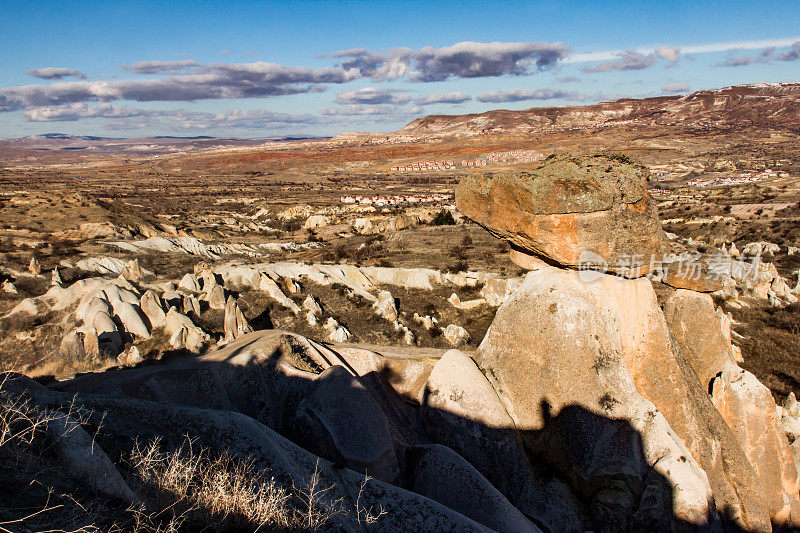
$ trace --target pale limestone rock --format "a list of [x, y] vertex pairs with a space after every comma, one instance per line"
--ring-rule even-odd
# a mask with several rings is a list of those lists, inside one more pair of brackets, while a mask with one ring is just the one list
[[313, 327], [318, 325], [318, 323], [317, 316], [313, 313], [311, 311], [307, 311], [306, 314], [306, 319], [308, 324]]
[[196, 296], [184, 295], [182, 299], [182, 310], [184, 314], [194, 313], [196, 316], [200, 316], [201, 312], [200, 304], [199, 300]]
[[424, 387], [420, 389], [421, 419], [427, 433], [440, 443], [450, 447], [466, 459], [504, 493], [522, 511], [554, 531], [583, 531], [587, 528], [580, 521], [577, 501], [563, 485], [545, 480], [529, 463], [514, 427], [514, 423], [492, 386], [471, 358], [462, 352], [452, 349], [445, 353], [433, 368]]
[[353, 230], [357, 233], [362, 235], [372, 233], [374, 228], [373, 224], [371, 220], [366, 218], [356, 218], [352, 224]]
[[391, 322], [397, 321], [398, 313], [396, 301], [389, 291], [381, 291], [378, 295], [377, 300], [374, 302], [372, 307], [375, 314]]
[[456, 308], [460, 308], [461, 302], [460, 298], [459, 297], [456, 293], [452, 293], [450, 297], [449, 297], [447, 301], [454, 307]]
[[183, 349], [185, 347], [188, 334], [188, 330], [185, 326], [181, 326], [175, 329], [171, 335], [169, 341], [170, 346], [174, 349], [177, 350]]
[[259, 289], [265, 292], [280, 304], [285, 307], [291, 310], [295, 315], [299, 315], [300, 311], [300, 307], [283, 293], [280, 288], [270, 277], [265, 274], [260, 274]]
[[83, 330], [84, 336], [83, 335], [84, 353], [88, 357], [96, 361], [100, 356], [100, 347], [98, 335], [93, 327], [89, 326]]
[[[732, 482], [726, 474], [714, 471], [714, 494], [709, 477], [693, 455], [697, 452], [704, 465], [719, 464], [720, 444], [710, 444], [726, 427], [698, 382], [685, 381], [684, 367], [670, 352], [669, 333], [649, 279], [627, 280], [601, 274], [594, 283], [583, 283], [579, 273], [546, 266], [527, 275], [522, 285], [500, 308], [475, 357], [478, 364], [490, 380], [530, 451], [566, 478], [577, 495], [591, 500], [599, 528], [630, 520], [685, 521], [701, 526], [713, 518], [713, 499], [737, 512], [739, 521], [751, 529], [769, 528], [768, 516], [760, 505], [752, 470], [744, 457], [730, 457], [742, 471], [731, 470], [737, 481], [750, 472], [749, 493], [724, 488]], [[735, 447], [732, 436], [723, 441], [723, 448]], [[586, 486], [603, 487], [587, 494]], [[662, 505], [672, 509], [665, 517]], [[681, 432], [673, 432], [673, 420]], [[638, 479], [632, 485], [624, 479]]]
[[403, 334], [403, 340], [405, 344], [410, 345], [416, 345], [416, 338], [412, 331], [404, 324], [398, 320], [393, 321], [393, 326], [396, 332], [399, 332]]
[[325, 370], [315, 379], [313, 392], [299, 403], [295, 424], [299, 424], [308, 436], [306, 441], [312, 451], [333, 460], [339, 459], [346, 464], [360, 471], [366, 470], [367, 474], [381, 480], [391, 482], [399, 475], [399, 467], [389, 426], [385, 416], [362, 383], [343, 367], [336, 365]]
[[419, 314], [415, 312], [412, 319], [420, 324], [426, 329], [430, 331], [436, 327], [438, 323], [437, 319], [429, 315], [420, 316]]
[[54, 267], [51, 274], [51, 286], [56, 286], [61, 287], [63, 283], [63, 281], [61, 277], [59, 272], [58, 267]]
[[144, 273], [139, 264], [139, 260], [135, 258], [127, 263], [126, 269], [128, 276], [127, 276], [131, 281], [136, 282], [140, 281], [143, 277]]
[[196, 292], [200, 292], [200, 289], [197, 278], [194, 274], [188, 273], [179, 281], [178, 287], [188, 291]]
[[284, 287], [285, 291], [290, 294], [300, 294], [301, 288], [299, 284], [289, 277], [283, 277], [282, 280]]
[[34, 275], [35, 276], [39, 276], [41, 273], [41, 266], [37, 259], [34, 257], [32, 257], [29, 263], [28, 269], [30, 273]]
[[188, 329], [186, 334], [185, 343], [185, 348], [193, 353], [200, 353], [205, 345], [210, 339], [208, 335], [199, 328], [197, 326], [196, 328]]
[[309, 294], [303, 302], [303, 308], [313, 315], [321, 316], [323, 312], [321, 307], [318, 301], [312, 296]]
[[487, 279], [483, 287], [480, 292], [481, 296], [485, 299], [487, 304], [494, 307], [501, 305], [521, 284], [523, 280], [522, 278], [512, 278], [510, 279], [496, 278]]
[[85, 359], [86, 355], [84, 344], [84, 334], [78, 330], [74, 330], [67, 334], [61, 341], [59, 349], [59, 355], [73, 361], [81, 361]]
[[331, 342], [343, 343], [348, 341], [352, 336], [349, 330], [337, 322], [333, 317], [329, 317], [326, 321], [323, 326], [327, 333]]
[[7, 280], [6, 280], [2, 282], [2, 288], [3, 292], [10, 294], [18, 294], [18, 291], [14, 284]]
[[329, 217], [322, 215], [311, 215], [306, 221], [304, 225], [304, 229], [312, 229], [322, 227], [329, 225], [330, 221]]
[[208, 297], [209, 307], [217, 310], [225, 308], [225, 304], [226, 302], [224, 290], [222, 286], [215, 284], [208, 293]]
[[46, 426], [48, 432], [56, 443], [56, 450], [67, 473], [75, 478], [80, 480], [95, 490], [131, 504], [139, 504], [139, 499], [125, 482], [114, 464], [100, 447], [98, 443], [73, 419], [57, 410], [52, 410]]
[[160, 297], [153, 290], [147, 290], [142, 296], [140, 300], [140, 307], [149, 321], [151, 326], [154, 328], [162, 326], [164, 323], [166, 318], [166, 314]]
[[710, 388], [712, 401], [733, 431], [762, 481], [770, 508], [771, 519], [778, 524], [797, 524], [800, 504], [798, 500], [798, 474], [785, 432], [780, 422], [774, 400], [769, 390], [749, 372], [738, 368], [721, 372], [713, 381]]
[[122, 366], [134, 366], [144, 361], [144, 360], [136, 346], [132, 346], [125, 352], [124, 352], [117, 357], [117, 363]]
[[233, 296], [229, 296], [225, 306], [224, 329], [226, 340], [231, 341], [242, 335], [253, 331]]
[[470, 334], [462, 327], [454, 324], [450, 324], [442, 330], [445, 338], [452, 346], [457, 347], [467, 344], [470, 340]]
[[150, 332], [141, 315], [138, 307], [126, 302], [119, 302], [114, 308], [114, 313], [126, 332], [141, 338], [150, 338]]

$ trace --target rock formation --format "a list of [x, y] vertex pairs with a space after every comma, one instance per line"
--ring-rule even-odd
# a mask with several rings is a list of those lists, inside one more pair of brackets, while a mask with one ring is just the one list
[[224, 325], [225, 339], [231, 341], [244, 334], [253, 331], [233, 296], [229, 296], [226, 303], [225, 308]]
[[32, 257], [29, 263], [28, 268], [29, 271], [32, 275], [37, 276], [41, 274], [41, 266], [38, 260], [34, 257]]
[[507, 172], [486, 176], [471, 176], [461, 181], [456, 190], [456, 199], [459, 210], [466, 216], [485, 227], [494, 235], [508, 239], [511, 244], [524, 252], [565, 267], [576, 268], [590, 257], [602, 262], [605, 270], [632, 276], [643, 275], [645, 266], [633, 265], [631, 261], [648, 263], [653, 254], [660, 259], [666, 250], [667, 239], [660, 226], [655, 208], [646, 189], [648, 171], [627, 161], [624, 156], [601, 155], [585, 157], [563, 155], [549, 157], [538, 169], [528, 172]]
[[[503, 403], [527, 449], [548, 467], [560, 472], [580, 499], [591, 498], [593, 513], [601, 529], [620, 523], [636, 529], [641, 519], [658, 522], [674, 520], [712, 527], [718, 509], [725, 510], [726, 518], [746, 530], [770, 530], [771, 524], [799, 524], [798, 473], [770, 391], [736, 364], [737, 355], [730, 342], [729, 319], [715, 311], [709, 296], [683, 289], [673, 294], [661, 312], [649, 279], [632, 280], [598, 273], [589, 277], [535, 261], [525, 281], [504, 301], [474, 358]], [[502, 174], [491, 179], [471, 178], [459, 185], [457, 200], [463, 212], [524, 251], [563, 267], [576, 267], [580, 250], [590, 249], [601, 258], [599, 269], [629, 276], [644, 273], [610, 268], [624, 255], [665, 253], [657, 217], [644, 190], [644, 180], [630, 164], [620, 174], [606, 158], [577, 159], [566, 156], [553, 158], [529, 176]], [[624, 445], [614, 420], [627, 420], [636, 439]], [[593, 472], [603, 472], [604, 482], [599, 485], [592, 481]], [[609, 165], [606, 178], [600, 178], [603, 165]], [[713, 287], [692, 287], [702, 290], [717, 290]], [[596, 209], [604, 201], [607, 209]]]

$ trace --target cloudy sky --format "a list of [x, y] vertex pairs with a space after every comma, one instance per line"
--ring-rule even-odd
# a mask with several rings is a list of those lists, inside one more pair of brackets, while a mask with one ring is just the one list
[[560, 105], [578, 105], [619, 98], [675, 94], [745, 83], [800, 81], [800, 1], [662, 1], [394, 2], [141, 1], [65, 2], [3, 0], [0, 46], [0, 137], [16, 137], [50, 132], [121, 137], [155, 135], [272, 136], [295, 135], [330, 135], [346, 131], [392, 131], [419, 116]]

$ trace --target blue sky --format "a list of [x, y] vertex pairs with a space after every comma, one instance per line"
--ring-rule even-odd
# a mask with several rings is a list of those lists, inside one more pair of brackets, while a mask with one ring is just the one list
[[800, 81], [800, 2], [681, 1], [411, 2], [113, 2], [2, 2], [3, 30], [0, 34], [0, 138], [52, 132], [114, 136], [201, 135], [254, 137], [297, 134], [330, 135], [345, 131], [391, 131], [421, 115], [592, 103], [616, 98], [674, 94], [744, 83]]

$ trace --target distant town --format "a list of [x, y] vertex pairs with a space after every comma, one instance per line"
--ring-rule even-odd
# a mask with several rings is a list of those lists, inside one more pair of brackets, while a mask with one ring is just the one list
[[710, 178], [698, 178], [690, 180], [686, 183], [690, 186], [708, 187], [713, 186], [736, 185], [757, 182], [767, 179], [782, 178], [789, 178], [788, 172], [768, 169], [757, 173], [749, 172], [744, 172], [737, 176], [725, 176]]
[[527, 150], [514, 150], [510, 151], [498, 151], [483, 155], [473, 160], [462, 160], [458, 162], [454, 160], [430, 161], [424, 161], [391, 167], [389, 171], [398, 172], [407, 172], [440, 171], [487, 166], [502, 163], [526, 163], [539, 161], [544, 159], [545, 155], [538, 152]]

